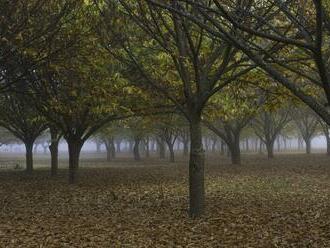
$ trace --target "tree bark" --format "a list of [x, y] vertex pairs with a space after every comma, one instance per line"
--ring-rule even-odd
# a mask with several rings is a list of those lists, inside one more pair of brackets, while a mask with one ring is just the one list
[[222, 139], [221, 141], [220, 152], [221, 155], [224, 155], [225, 153], [225, 143]]
[[83, 143], [81, 140], [76, 140], [78, 139], [70, 138], [72, 139], [67, 139], [69, 154], [69, 184], [73, 184], [76, 182], [77, 178], [77, 171], [79, 167], [79, 159], [81, 150]]
[[134, 141], [130, 140], [129, 143], [129, 152], [133, 152]]
[[106, 144], [107, 157], [107, 161], [111, 161], [111, 151], [109, 146], [107, 145]]
[[189, 152], [189, 144], [188, 140], [184, 140], [186, 141], [183, 141], [183, 154], [184, 156], [188, 156]]
[[200, 117], [196, 117], [190, 121], [190, 136], [191, 144], [189, 166], [189, 196], [190, 204], [189, 213], [191, 217], [198, 217], [202, 215], [204, 211], [205, 203], [204, 175], [204, 167], [205, 153], [203, 149], [202, 138], [202, 133], [201, 122]]
[[35, 142], [31, 141], [27, 141], [25, 142], [26, 152], [26, 171], [29, 175], [30, 174], [33, 172], [33, 143]]
[[327, 155], [330, 156], [330, 139], [329, 135], [326, 136], [327, 148]]
[[114, 140], [112, 137], [109, 141], [110, 141], [110, 149], [111, 155], [113, 159], [116, 158], [116, 150]]
[[215, 153], [216, 151], [216, 147], [217, 141], [218, 140], [214, 139], [212, 141], [212, 152]]
[[145, 150], [146, 159], [147, 158], [151, 157], [150, 156], [150, 151], [149, 142], [149, 138], [146, 138], [144, 142]]
[[240, 165], [241, 163], [241, 159], [240, 144], [239, 135], [235, 135], [235, 137], [232, 144], [229, 146], [230, 150], [230, 152], [232, 164], [236, 165]]
[[117, 140], [116, 143], [117, 152], [120, 153], [121, 151], [121, 140]]
[[306, 147], [306, 154], [311, 154], [311, 139], [307, 139], [309, 138], [305, 139]]
[[246, 147], [246, 151], [249, 152], [250, 150], [249, 144], [249, 140], [247, 137], [245, 141]]
[[267, 151], [268, 159], [270, 159], [274, 158], [274, 151], [273, 153], [274, 147], [274, 141], [269, 141], [268, 143], [267, 141], [266, 147]]
[[58, 140], [56, 141], [52, 141], [50, 147], [49, 145], [49, 149], [51, 154], [51, 176], [55, 176], [57, 175], [58, 167], [58, 146], [59, 142]]
[[136, 161], [140, 161], [141, 159], [139, 149], [139, 147], [141, 139], [137, 137], [135, 137], [134, 140], [134, 145], [133, 150], [134, 160]]
[[51, 176], [56, 176], [58, 171], [58, 147], [61, 136], [58, 132], [56, 128], [52, 128], [51, 126], [50, 130], [51, 138], [51, 143], [49, 147], [49, 149], [51, 156]]
[[169, 154], [170, 152], [170, 157], [169, 161], [172, 163], [176, 162], [175, 161], [174, 146], [172, 143], [166, 143], [168, 144]]
[[96, 152], [99, 153], [101, 152], [101, 143], [99, 141], [95, 141], [96, 147]]

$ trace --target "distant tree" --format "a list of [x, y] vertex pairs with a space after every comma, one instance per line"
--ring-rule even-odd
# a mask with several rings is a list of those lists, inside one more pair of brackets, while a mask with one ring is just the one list
[[319, 123], [318, 119], [315, 113], [313, 112], [309, 109], [302, 107], [298, 108], [296, 108], [292, 114], [295, 116], [294, 120], [295, 124], [299, 131], [301, 135], [301, 136], [305, 142], [306, 146], [306, 153], [309, 154], [311, 153], [311, 143], [312, 139], [316, 134]]
[[184, 156], [188, 156], [189, 152], [189, 137], [190, 137], [189, 133], [189, 129], [188, 125], [184, 125], [180, 127], [179, 126], [178, 135], [178, 139], [182, 142], [183, 146], [183, 154]]
[[175, 160], [174, 145], [179, 135], [179, 127], [182, 123], [182, 120], [176, 115], [172, 114], [170, 115], [162, 116], [162, 118], [158, 118], [158, 120], [154, 128], [155, 129], [155, 133], [160, 137], [160, 139], [165, 141], [168, 147], [169, 153], [170, 156], [169, 161], [173, 163]]
[[24, 143], [26, 150], [26, 173], [32, 173], [33, 169], [33, 145], [38, 136], [47, 128], [47, 123], [44, 117], [40, 115], [34, 107], [34, 106], [30, 104], [31, 100], [25, 96], [17, 93], [9, 93], [0, 95], [0, 125], [10, 131], [13, 135]]
[[265, 145], [268, 153], [268, 158], [274, 158], [274, 144], [276, 139], [280, 133], [287, 123], [291, 120], [290, 111], [287, 109], [280, 109], [275, 111], [264, 110], [253, 119], [252, 124], [252, 128], [254, 129], [255, 133], [259, 138]]

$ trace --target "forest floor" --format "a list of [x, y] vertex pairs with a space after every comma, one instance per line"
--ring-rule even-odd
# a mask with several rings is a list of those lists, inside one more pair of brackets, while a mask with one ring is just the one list
[[36, 170], [32, 176], [27, 176], [21, 171], [10, 171], [0, 170], [0, 247], [155, 247], [317, 247], [330, 247], [330, 158], [322, 154], [314, 155], [278, 155], [274, 160], [269, 161], [263, 156], [245, 155], [241, 166], [231, 166], [227, 158], [208, 156], [206, 167], [206, 212], [202, 219], [189, 219], [187, 214], [188, 198], [187, 163], [183, 160], [174, 164], [154, 159], [145, 160], [137, 163], [129, 159], [120, 158], [107, 164], [97, 157], [93, 160], [83, 159], [77, 184], [72, 186], [67, 184], [67, 170], [61, 169], [57, 178], [50, 178], [48, 169], [42, 168]]

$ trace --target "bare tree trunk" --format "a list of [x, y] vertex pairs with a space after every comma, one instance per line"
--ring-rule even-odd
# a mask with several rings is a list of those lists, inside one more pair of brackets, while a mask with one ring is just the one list
[[133, 152], [134, 141], [130, 140], [129, 141], [129, 152]]
[[169, 161], [172, 163], [176, 162], [175, 161], [174, 147], [173, 144], [169, 143], [168, 142], [168, 147], [170, 155], [170, 157]]
[[121, 151], [121, 140], [116, 140], [116, 149], [119, 154]]
[[261, 140], [259, 140], [259, 154], [263, 154], [263, 144]]
[[107, 157], [107, 161], [111, 161], [111, 150], [109, 144], [106, 144]]
[[212, 139], [212, 152], [215, 153], [216, 151], [217, 139]]
[[136, 161], [140, 161], [141, 159], [140, 153], [139, 151], [139, 147], [141, 139], [139, 137], [135, 137], [134, 140], [134, 145], [133, 150], [134, 160]]
[[83, 143], [83, 142], [74, 138], [70, 138], [68, 139], [67, 139], [69, 154], [69, 184], [73, 184], [76, 182], [78, 167], [79, 169], [79, 159], [81, 150]]
[[222, 139], [221, 141], [220, 152], [221, 155], [224, 155], [225, 153], [225, 143]]
[[148, 159], [150, 156], [150, 152], [149, 141], [149, 137], [148, 137], [144, 140], [145, 154]]
[[267, 141], [266, 147], [267, 151], [268, 159], [270, 159], [274, 158], [274, 150], [273, 152], [274, 148], [274, 141], [269, 141], [268, 143]]
[[30, 174], [33, 172], [33, 145], [34, 141], [25, 141], [26, 153], [26, 171], [29, 175]]
[[101, 152], [101, 143], [97, 140], [95, 141], [96, 147], [96, 152], [99, 153]]
[[113, 159], [116, 158], [116, 150], [115, 145], [113, 140], [112, 138], [110, 147], [111, 155]]
[[280, 152], [281, 150], [280, 144], [281, 146], [280, 139], [280, 134], [277, 138], [277, 151]]
[[249, 140], [247, 137], [245, 141], [246, 146], [246, 150], [248, 153], [250, 149], [249, 144]]
[[49, 148], [51, 155], [51, 176], [55, 176], [57, 175], [58, 167], [58, 145], [59, 141], [52, 141], [49, 147]]
[[306, 146], [306, 154], [311, 154], [311, 140], [312, 139], [308, 138], [303, 139], [305, 140]]
[[230, 152], [232, 164], [236, 165], [240, 165], [241, 163], [241, 159], [240, 144], [239, 135], [235, 135], [235, 139], [234, 139], [232, 144], [228, 145], [229, 149], [230, 147]]
[[327, 148], [327, 155], [330, 156], [330, 139], [329, 135], [326, 136]]
[[190, 122], [190, 134], [191, 146], [190, 150], [189, 171], [189, 196], [190, 204], [189, 213], [191, 217], [198, 217], [202, 215], [204, 211], [205, 200], [204, 177], [204, 167], [205, 153], [203, 149], [202, 138], [202, 132], [200, 116], [193, 118]]
[[189, 150], [189, 142], [190, 141], [187, 140], [183, 141], [183, 154], [184, 156], [188, 156]]
[[57, 129], [58, 128], [50, 127], [51, 141], [49, 148], [49, 149], [51, 156], [51, 176], [55, 176], [57, 175], [58, 167], [58, 148], [59, 142], [62, 136]]

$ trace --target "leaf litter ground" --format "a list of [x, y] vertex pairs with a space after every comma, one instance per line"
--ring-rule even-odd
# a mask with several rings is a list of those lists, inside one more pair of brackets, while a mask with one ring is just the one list
[[26, 176], [23, 172], [7, 171], [0, 171], [0, 247], [182, 247], [330, 247], [330, 158], [322, 154], [306, 156], [308, 155], [281, 155], [271, 161], [261, 156], [248, 155], [243, 158], [243, 166], [231, 166], [227, 158], [208, 155], [206, 169], [206, 212], [203, 218], [191, 220], [187, 216], [188, 195], [187, 162], [182, 160], [174, 164], [150, 159], [137, 163], [128, 159], [120, 158], [110, 163], [104, 163], [99, 159], [82, 161], [78, 183], [72, 186], [67, 184], [67, 171], [63, 169], [55, 179], [50, 178], [48, 170], [44, 168], [37, 169], [32, 176]]

